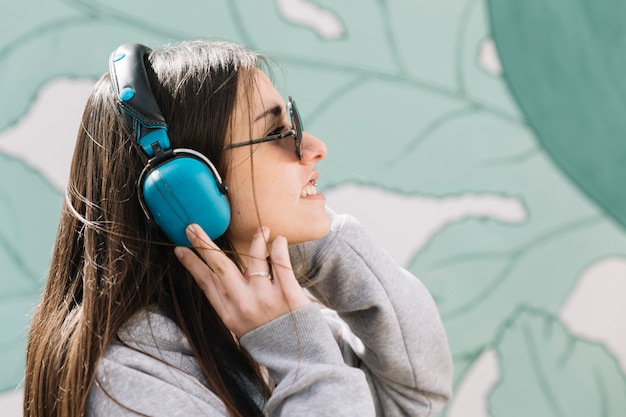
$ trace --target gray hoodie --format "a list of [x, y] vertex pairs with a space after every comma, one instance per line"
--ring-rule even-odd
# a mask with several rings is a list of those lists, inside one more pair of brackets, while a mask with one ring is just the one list
[[[320, 301], [278, 318], [244, 335], [240, 341], [254, 359], [267, 368], [276, 385], [271, 397], [263, 408], [267, 416], [432, 416], [441, 409], [452, 393], [452, 362], [446, 336], [436, 307], [428, 291], [418, 279], [396, 264], [388, 254], [373, 242], [354, 218], [329, 212], [333, 221], [331, 231], [325, 238], [291, 248], [290, 253], [296, 276], [304, 273], [308, 280], [300, 283]], [[228, 416], [226, 409], [217, 396], [209, 389], [183, 333], [169, 318], [154, 309], [136, 314], [118, 334], [125, 345], [112, 342], [97, 368], [97, 382], [91, 389], [87, 406], [87, 416], [133, 415], [126, 407], [149, 416]]]

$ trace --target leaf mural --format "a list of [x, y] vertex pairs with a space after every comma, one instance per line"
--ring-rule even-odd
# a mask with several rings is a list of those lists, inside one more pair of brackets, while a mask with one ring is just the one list
[[556, 317], [534, 309], [519, 308], [508, 322], [504, 324], [497, 338], [495, 348], [500, 359], [501, 367], [506, 370], [490, 396], [490, 413], [492, 417], [552, 416], [585, 417], [589, 416], [622, 417], [626, 408], [626, 378], [619, 371], [619, 365], [603, 346], [579, 339], [569, 334]]
[[[297, 99], [307, 130], [326, 141], [329, 157], [320, 164], [320, 186], [326, 190], [354, 182], [403, 195], [439, 198], [468, 195], [494, 195], [518, 200], [526, 211], [525, 221], [513, 224], [472, 217], [446, 225], [407, 265], [431, 290], [439, 306], [455, 358], [455, 384], [462, 380], [479, 352], [496, 344], [506, 377], [491, 396], [493, 410], [502, 415], [514, 415], [511, 405], [518, 394], [511, 387], [537, 383], [526, 362], [509, 359], [527, 356], [528, 335], [510, 326], [530, 327], [532, 337], [539, 336], [536, 311], [548, 316], [556, 313], [587, 266], [609, 254], [625, 254], [626, 242], [621, 206], [625, 194], [615, 192], [624, 182], [623, 145], [615, 145], [623, 122], [614, 118], [622, 112], [621, 27], [597, 24], [622, 15], [615, 8], [624, 5], [601, 0], [591, 3], [454, 0], [419, 2], [367, 0], [354, 4], [329, 0], [263, 3], [241, 0], [162, 2], [157, 9], [150, 2], [77, 1], [45, 3], [44, 13], [22, 25], [4, 15], [0, 56], [0, 131], [21, 118], [42, 84], [58, 75], [95, 78], [107, 70], [107, 56], [119, 43], [131, 41], [157, 45], [187, 38], [209, 36], [242, 42], [273, 56], [283, 69], [276, 72], [279, 89]], [[25, 318], [37, 297], [53, 241], [61, 195], [25, 165], [3, 156], [0, 167], [3, 178], [19, 178], [19, 190], [8, 182], [2, 184], [2, 234], [8, 267], [1, 274], [4, 324], [0, 366], [11, 371], [0, 375], [0, 390], [14, 387], [21, 379], [21, 363], [14, 358], [22, 354], [25, 321], [14, 321], [16, 308]], [[602, 393], [611, 400], [622, 394], [621, 371], [600, 351], [577, 341], [573, 364], [601, 364]], [[577, 373], [556, 373], [550, 387], [558, 399], [588, 387]], [[493, 37], [503, 69], [502, 74], [479, 65], [479, 57]], [[315, 26], [298, 19], [314, 12], [332, 18], [335, 36], [325, 36]], [[553, 346], [572, 336], [556, 332], [541, 339], [536, 348], [552, 359]], [[393, 213], [380, 213], [381, 221], [389, 222], [391, 230], [416, 228], [428, 219], [415, 219], [415, 224], [394, 225]], [[24, 14], [34, 6], [17, 3], [13, 10]], [[551, 416], [550, 410], [543, 409], [532, 415]], [[595, 57], [586, 63], [576, 52]], [[18, 294], [26, 294], [19, 308], [8, 303], [20, 303]], [[34, 58], [46, 65], [32, 65]]]
[[626, 230], [626, 193], [623, 188], [626, 181], [626, 142], [623, 137], [626, 130], [626, 53], [626, 27], [623, 22], [626, 5], [624, 1], [600, 1], [534, 0], [522, 1], [489, 1], [491, 25], [509, 87], [544, 149], [576, 186], [585, 193], [608, 215]]
[[39, 298], [47, 269], [61, 206], [62, 197], [59, 192], [51, 187], [48, 182], [22, 162], [0, 153], [0, 264], [2, 268], [0, 275], [0, 358], [0, 392], [9, 389], [13, 389], [23, 378], [23, 369], [25, 358], [24, 346], [31, 312]]

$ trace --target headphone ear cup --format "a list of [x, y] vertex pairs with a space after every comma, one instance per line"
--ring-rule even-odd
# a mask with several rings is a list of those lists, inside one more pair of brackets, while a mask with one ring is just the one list
[[226, 189], [210, 161], [201, 159], [193, 153], [175, 150], [176, 156], [151, 169], [145, 170], [139, 181], [139, 191], [143, 206], [149, 212], [150, 216], [165, 234], [174, 244], [182, 246], [192, 246], [185, 234], [185, 228], [190, 224], [194, 223], [199, 224], [212, 240], [221, 236], [229, 226], [230, 220], [230, 208], [226, 194]]

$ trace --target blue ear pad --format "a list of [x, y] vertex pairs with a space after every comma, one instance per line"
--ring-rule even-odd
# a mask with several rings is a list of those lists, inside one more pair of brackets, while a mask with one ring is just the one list
[[198, 223], [213, 241], [224, 233], [230, 224], [230, 208], [227, 198], [222, 192], [214, 175], [204, 162], [194, 157], [181, 156], [171, 159], [149, 171], [141, 181], [139, 185], [144, 203], [152, 218], [165, 234], [174, 244], [184, 246], [192, 246], [185, 234], [185, 229], [189, 224]]

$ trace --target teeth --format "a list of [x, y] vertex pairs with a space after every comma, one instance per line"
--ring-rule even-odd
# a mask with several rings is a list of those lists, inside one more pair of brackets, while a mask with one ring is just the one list
[[311, 181], [310, 183], [301, 190], [301, 197], [305, 197], [318, 194], [317, 193], [316, 185], [315, 181]]

